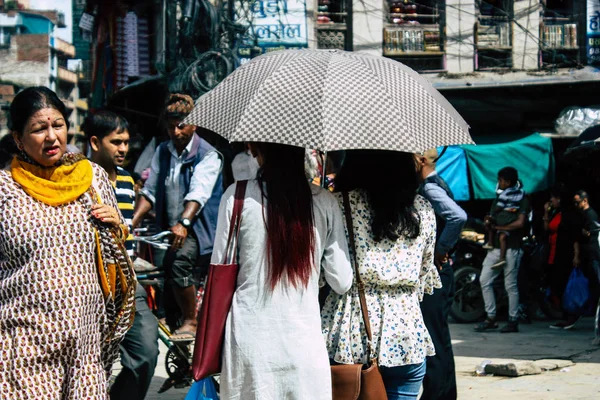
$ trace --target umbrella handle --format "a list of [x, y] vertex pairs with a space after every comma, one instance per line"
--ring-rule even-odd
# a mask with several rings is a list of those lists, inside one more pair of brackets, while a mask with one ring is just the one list
[[322, 156], [322, 161], [321, 166], [322, 164], [321, 173], [321, 181], [320, 183], [322, 188], [325, 188], [326, 173], [327, 159], [327, 152], [325, 151]]

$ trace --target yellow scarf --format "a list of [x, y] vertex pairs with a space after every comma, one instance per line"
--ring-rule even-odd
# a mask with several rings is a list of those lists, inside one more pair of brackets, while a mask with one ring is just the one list
[[69, 203], [77, 199], [88, 190], [92, 183], [93, 175], [93, 170], [90, 162], [84, 159], [81, 159], [73, 163], [63, 163], [62, 165], [46, 168], [34, 165], [18, 158], [14, 156], [11, 166], [11, 171], [13, 179], [20, 185], [27, 194], [40, 201], [51, 206], [57, 206]]

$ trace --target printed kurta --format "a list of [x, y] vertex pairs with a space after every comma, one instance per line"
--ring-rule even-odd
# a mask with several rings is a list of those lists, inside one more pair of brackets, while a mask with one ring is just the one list
[[[105, 308], [96, 265], [96, 249], [90, 210], [81, 199], [61, 206], [49, 206], [29, 196], [13, 179], [9, 171], [0, 171], [0, 399], [73, 400], [77, 399], [106, 400], [108, 376], [117, 353], [107, 354], [100, 350], [108, 327]], [[93, 163], [94, 178], [104, 202], [118, 210], [113, 189], [104, 170]]]
[[[419, 303], [425, 293], [432, 294], [434, 288], [441, 288], [441, 280], [433, 262], [434, 256], [436, 225], [435, 215], [432, 206], [422, 196], [417, 195], [414, 202], [414, 209], [420, 219], [420, 235], [413, 240], [402, 236], [396, 241], [385, 239], [377, 243], [371, 232], [371, 214], [365, 191], [354, 191], [349, 193], [359, 269], [364, 285], [373, 339], [374, 355], [382, 366], [390, 367], [422, 363], [426, 357], [435, 354], [433, 343], [423, 321]], [[367, 340], [361, 312], [357, 287], [355, 283], [347, 294], [340, 295], [333, 293], [329, 295], [322, 311], [322, 325], [330, 358], [342, 364], [363, 363], [367, 361]], [[343, 208], [342, 195], [338, 194], [339, 205]]]
[[[239, 259], [240, 269], [232, 305], [226, 324], [222, 371], [220, 383], [221, 399], [252, 400], [331, 400], [331, 377], [326, 347], [321, 333], [318, 297], [319, 265], [325, 278], [334, 290], [343, 293], [351, 287], [352, 276], [340, 209], [334, 197], [319, 187], [313, 186], [313, 206], [315, 221], [315, 268], [307, 288], [295, 288], [281, 283], [272, 292], [268, 286], [268, 269], [266, 247], [266, 232], [261, 191], [256, 180], [248, 181], [239, 238]], [[221, 203], [212, 263], [223, 263], [234, 199], [235, 186], [231, 186], [226, 192]]]

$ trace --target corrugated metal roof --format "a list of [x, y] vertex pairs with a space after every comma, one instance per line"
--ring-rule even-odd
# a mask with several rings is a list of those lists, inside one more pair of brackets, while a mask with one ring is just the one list
[[579, 83], [583, 82], [600, 81], [600, 69], [589, 66], [579, 69], [561, 69], [554, 71], [519, 71], [502, 73], [494, 72], [477, 72], [465, 74], [422, 74], [437, 90], [467, 89], [473, 89], [495, 87], [524, 86]]

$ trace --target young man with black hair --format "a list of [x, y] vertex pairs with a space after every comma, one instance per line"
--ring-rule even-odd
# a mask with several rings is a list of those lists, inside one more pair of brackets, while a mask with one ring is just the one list
[[[133, 324], [121, 343], [120, 350], [122, 369], [111, 388], [110, 395], [112, 399], [143, 400], [149, 388], [157, 362], [158, 354], [158, 324], [148, 305], [146, 292], [142, 286], [138, 284], [136, 292], [136, 312]], [[105, 169], [114, 187], [119, 208], [131, 230], [135, 196], [133, 188], [134, 182], [130, 174], [122, 168], [129, 146], [129, 134], [127, 121], [122, 117], [105, 109], [89, 114], [82, 127], [90, 146], [91, 160]], [[129, 255], [133, 258], [133, 237], [131, 233], [125, 244]]]
[[[521, 248], [525, 228], [530, 207], [527, 197], [523, 195], [514, 205], [515, 220], [505, 225], [495, 225], [491, 223], [486, 224], [488, 229], [498, 232], [508, 232], [509, 234], [506, 238], [506, 258], [503, 263], [498, 234], [494, 238], [493, 249], [489, 251], [484, 260], [480, 280], [487, 316], [486, 320], [475, 327], [475, 331], [480, 332], [499, 328], [496, 319], [496, 307], [494, 289], [494, 281], [503, 270], [504, 274], [504, 285], [509, 297], [509, 319], [507, 325], [500, 329], [502, 333], [518, 332], [519, 301], [518, 280], [518, 271], [523, 252]], [[506, 187], [515, 187], [518, 182], [518, 171], [512, 167], [504, 167], [497, 173], [498, 184], [505, 183]], [[492, 210], [497, 209], [498, 197], [492, 205]]]

